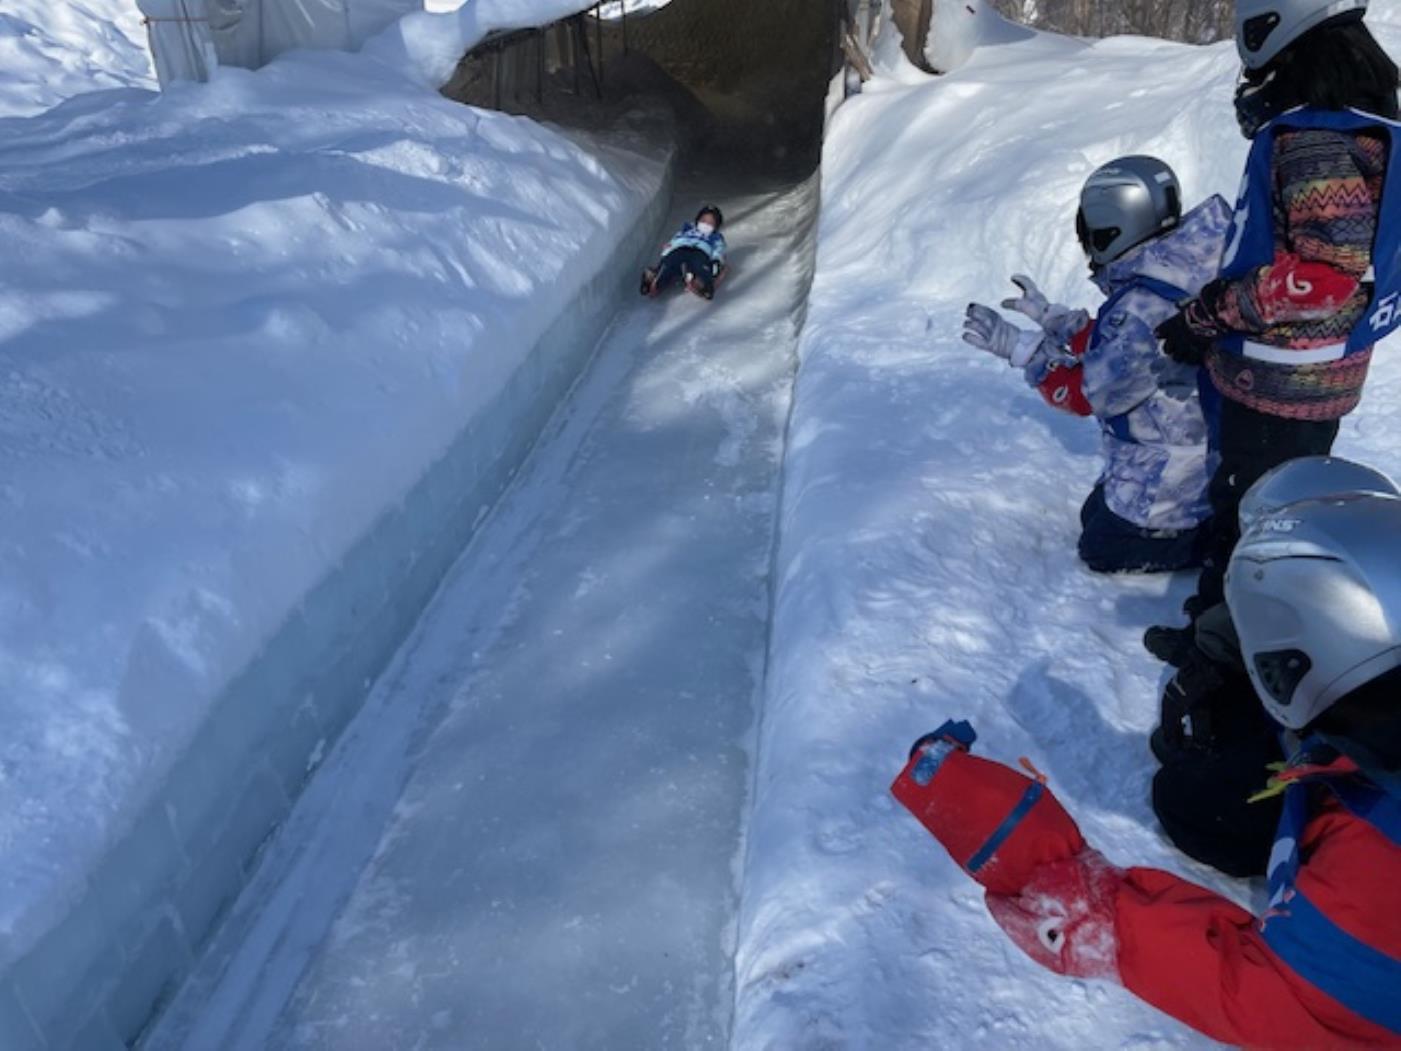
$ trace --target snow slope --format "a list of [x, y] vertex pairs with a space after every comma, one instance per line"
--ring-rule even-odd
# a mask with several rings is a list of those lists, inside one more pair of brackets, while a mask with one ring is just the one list
[[73, 95], [104, 88], [121, 87], [151, 88], [155, 86], [146, 45], [146, 35], [134, 0], [6, 0], [0, 12], [0, 118], [38, 113]]
[[664, 150], [587, 149], [534, 122], [460, 107], [364, 57], [326, 52], [292, 55], [255, 74], [226, 69], [211, 86], [183, 86], [160, 97], [123, 91], [88, 95], [36, 117], [0, 121], [0, 527], [0, 1047], [18, 994], [29, 1016], [78, 1025], [86, 1019], [65, 998], [79, 983], [84, 1011], [103, 998], [110, 975], [121, 974], [119, 1033], [195, 946], [240, 884], [249, 856], [351, 712], [590, 350], [654, 224], [666, 182]]
[[[1118, 153], [1148, 151], [1171, 161], [1192, 200], [1215, 191], [1233, 197], [1246, 151], [1229, 110], [1237, 59], [1230, 44], [1204, 49], [1128, 37], [1094, 43], [1000, 31], [951, 76], [910, 85], [879, 78], [835, 114], [826, 148], [817, 271], [804, 338], [786, 473], [776, 612], [740, 925], [736, 1048], [1046, 1048], [1195, 1046], [1207, 1041], [1112, 986], [1057, 978], [1022, 957], [989, 919], [978, 889], [887, 793], [913, 739], [952, 716], [972, 719], [985, 756], [1035, 761], [1099, 848], [1117, 862], [1168, 866], [1249, 901], [1258, 888], [1211, 876], [1175, 853], [1157, 831], [1147, 799], [1152, 760], [1146, 747], [1164, 669], [1140, 649], [1143, 626], [1175, 617], [1190, 579], [1102, 579], [1076, 563], [1077, 510], [1099, 471], [1094, 423], [1052, 413], [1012, 370], [958, 341], [965, 302], [1003, 298], [1009, 273], [1026, 270], [1072, 304], [1096, 303], [1073, 232], [1074, 203], [1085, 174]], [[1345, 422], [1338, 450], [1401, 475], [1401, 365], [1395, 344], [1380, 351], [1363, 407]], [[1401, 54], [1401, 31], [1385, 28], [1382, 39]]]

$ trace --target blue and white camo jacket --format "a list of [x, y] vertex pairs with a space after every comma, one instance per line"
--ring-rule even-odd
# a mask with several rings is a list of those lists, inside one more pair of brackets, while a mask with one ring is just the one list
[[724, 266], [728, 246], [723, 235], [718, 229], [707, 235], [703, 234], [694, 223], [687, 222], [681, 230], [668, 241], [662, 250], [663, 257], [676, 249], [685, 248], [696, 248], [705, 251], [715, 265]]
[[1200, 369], [1176, 363], [1164, 354], [1153, 330], [1179, 310], [1180, 301], [1141, 284], [1144, 278], [1181, 289], [1184, 299], [1194, 296], [1218, 274], [1232, 213], [1227, 201], [1216, 195], [1186, 215], [1176, 229], [1137, 248], [1108, 266], [1096, 276], [1096, 283], [1110, 300], [1096, 321], [1089, 348], [1082, 359], [1084, 393], [1102, 427], [1105, 498], [1111, 512], [1136, 525], [1153, 530], [1181, 530], [1196, 527], [1211, 514], [1206, 492], [1217, 458], [1208, 452], [1208, 432], [1199, 392]]

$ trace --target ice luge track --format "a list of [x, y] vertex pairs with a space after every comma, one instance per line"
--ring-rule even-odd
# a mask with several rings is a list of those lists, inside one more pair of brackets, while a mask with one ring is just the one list
[[769, 618], [768, 579], [797, 336], [810, 277], [816, 179], [780, 190], [716, 192], [714, 184], [678, 192], [674, 218], [688, 217], [702, 193], [725, 207], [735, 271], [712, 305], [689, 296], [623, 305], [591, 366], [503, 500], [451, 574], [365, 710], [319, 773], [222, 938], [150, 1044], [159, 1048], [642, 1048], [722, 1046], [729, 1036], [737, 865]]

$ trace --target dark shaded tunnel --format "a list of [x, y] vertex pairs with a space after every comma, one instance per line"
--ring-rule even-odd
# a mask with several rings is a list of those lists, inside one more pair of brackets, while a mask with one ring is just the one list
[[598, 126], [636, 117], [639, 111], [663, 105], [675, 120], [687, 162], [705, 167], [709, 161], [744, 165], [747, 171], [792, 177], [812, 171], [819, 161], [828, 86], [841, 65], [838, 36], [847, 0], [674, 0], [657, 11], [603, 20], [592, 11], [547, 27], [494, 37], [464, 57], [443, 93], [459, 101], [525, 115], [567, 126]]

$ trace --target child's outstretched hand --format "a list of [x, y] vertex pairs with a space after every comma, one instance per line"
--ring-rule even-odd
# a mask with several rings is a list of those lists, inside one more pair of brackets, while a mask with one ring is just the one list
[[1004, 360], [1016, 368], [1024, 368], [1033, 357], [1043, 341], [1042, 333], [1026, 332], [1009, 323], [993, 308], [974, 303], [968, 306], [963, 325], [962, 339], [968, 344]]
[[1037, 869], [1049, 862], [1074, 857], [1086, 847], [1078, 827], [1044, 784], [1002, 764], [969, 754], [975, 735], [967, 724], [950, 722], [918, 741], [904, 770], [891, 788], [894, 795], [937, 839], [961, 868], [995, 895], [1015, 895], [1021, 892]]
[[892, 787], [893, 794], [946, 849], [954, 861], [987, 890], [986, 901], [993, 918], [1031, 959], [1058, 973], [1088, 978], [1117, 978], [1116, 898], [1123, 874], [1086, 844], [1076, 824], [1043, 783], [1006, 766], [969, 754], [976, 735], [969, 724], [951, 721], [917, 741], [905, 768]]
[[1039, 326], [1060, 345], [1068, 344], [1073, 337], [1090, 322], [1088, 312], [1082, 309], [1073, 309], [1062, 304], [1050, 302], [1028, 275], [1016, 274], [1011, 279], [1022, 294], [1002, 301], [1002, 307], [1022, 314]]

